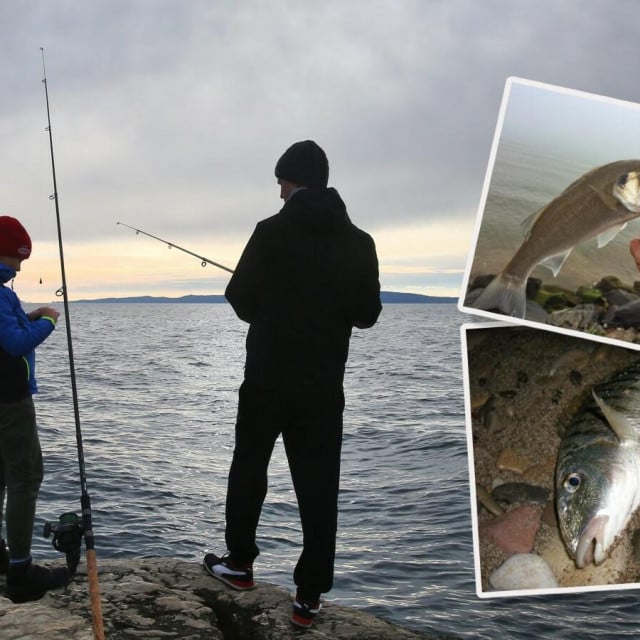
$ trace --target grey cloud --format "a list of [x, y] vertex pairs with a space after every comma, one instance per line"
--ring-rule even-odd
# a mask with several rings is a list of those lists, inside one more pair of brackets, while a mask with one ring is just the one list
[[505, 80], [513, 75], [632, 100], [640, 98], [632, 65], [637, 53], [633, 2], [588, 1], [575, 3], [461, 0], [385, 2], [265, 3], [256, 1], [231, 4], [191, 1], [39, 2], [5, 4], [0, 32], [4, 50], [0, 70], [10, 91], [0, 104], [0, 127], [5, 135], [0, 168], [15, 178], [16, 192], [8, 194], [9, 202], [24, 202], [25, 211], [46, 208], [39, 188], [25, 192], [29, 179], [46, 188], [48, 176], [19, 177], [30, 168], [10, 166], [17, 153], [31, 153], [35, 171], [46, 172], [46, 138], [37, 150], [33, 131], [41, 132], [44, 118], [40, 82], [39, 46], [45, 46], [61, 189], [70, 236], [117, 235], [117, 218], [162, 231], [201, 232], [215, 226], [230, 232], [248, 233], [257, 219], [275, 212], [279, 205], [272, 170], [278, 155], [294, 140], [312, 136], [328, 150], [334, 184], [342, 191], [357, 222], [366, 228], [380, 228], [442, 217], [475, 216]]

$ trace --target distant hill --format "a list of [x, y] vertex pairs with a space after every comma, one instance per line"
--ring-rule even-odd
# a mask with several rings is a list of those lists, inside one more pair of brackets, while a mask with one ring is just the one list
[[[145, 296], [123, 297], [104, 298], [89, 300], [88, 299], [72, 301], [79, 303], [209, 303], [227, 303], [223, 295], [186, 295], [181, 297]], [[458, 298], [452, 297], [445, 297], [429, 296], [418, 294], [395, 292], [390, 292], [382, 291], [381, 298], [383, 304], [408, 304], [443, 303], [456, 303]]]

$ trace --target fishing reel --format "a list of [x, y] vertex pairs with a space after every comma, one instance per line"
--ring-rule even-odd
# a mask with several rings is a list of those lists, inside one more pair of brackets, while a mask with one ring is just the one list
[[81, 552], [81, 544], [84, 533], [84, 522], [76, 513], [68, 512], [63, 514], [59, 517], [58, 522], [45, 522], [43, 530], [43, 537], [48, 538], [53, 534], [52, 543], [55, 549], [66, 554], [66, 562], [71, 575], [75, 575], [80, 560]]

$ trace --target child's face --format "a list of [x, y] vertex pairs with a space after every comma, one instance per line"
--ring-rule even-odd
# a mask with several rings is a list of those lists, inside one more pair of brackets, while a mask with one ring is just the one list
[[0, 261], [13, 269], [17, 272], [19, 272], [21, 268], [22, 259], [8, 256], [0, 256]]

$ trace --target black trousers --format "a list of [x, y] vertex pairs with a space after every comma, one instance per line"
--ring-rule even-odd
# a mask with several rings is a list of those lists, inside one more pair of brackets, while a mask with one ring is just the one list
[[318, 594], [330, 591], [333, 582], [337, 521], [344, 401], [343, 390], [326, 392], [287, 392], [267, 390], [251, 385], [245, 381], [240, 388], [235, 447], [229, 476], [226, 506], [226, 544], [234, 562], [238, 564], [251, 563], [259, 554], [256, 538], [256, 531], [268, 486], [267, 469], [276, 440], [282, 435], [299, 509], [303, 535], [303, 550], [294, 572], [294, 583], [304, 592]]

